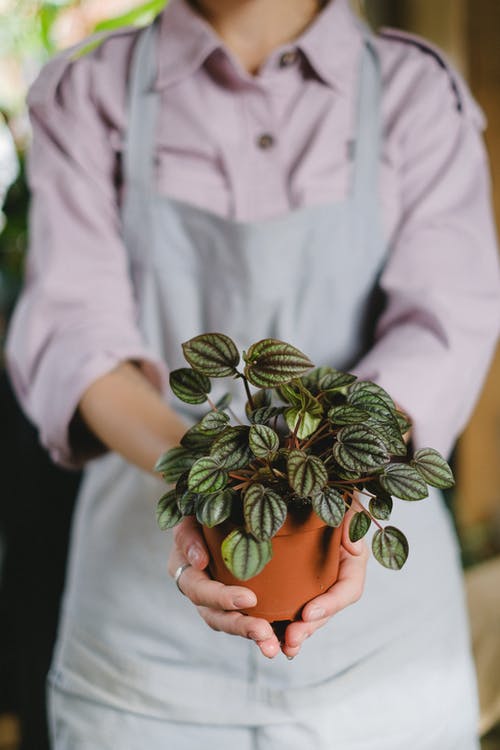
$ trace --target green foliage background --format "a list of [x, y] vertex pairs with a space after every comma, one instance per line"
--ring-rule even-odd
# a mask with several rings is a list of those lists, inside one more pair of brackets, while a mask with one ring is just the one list
[[[56, 29], [62, 15], [72, 9], [82, 9], [85, 5], [84, 0], [61, 0], [57, 2], [34, 2], [30, 0], [6, 0], [0, 6], [0, 123], [3, 118], [11, 128], [15, 138], [21, 168], [18, 178], [9, 191], [4, 209], [7, 219], [6, 227], [0, 234], [0, 339], [3, 339], [7, 321], [21, 282], [23, 264], [27, 243], [27, 216], [29, 193], [25, 178], [25, 152], [29, 142], [29, 131], [25, 109], [25, 97], [30, 84], [43, 64], [60, 49]], [[166, 0], [150, 0], [132, 7], [122, 14], [103, 19], [90, 29], [90, 33], [112, 31], [123, 26], [148, 24], [163, 8]]]

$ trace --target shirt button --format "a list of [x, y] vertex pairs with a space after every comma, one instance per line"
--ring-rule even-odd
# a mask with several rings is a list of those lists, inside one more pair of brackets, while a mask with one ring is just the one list
[[297, 50], [290, 50], [283, 53], [280, 57], [279, 62], [279, 67], [284, 68], [289, 67], [295, 63], [297, 59]]
[[274, 136], [268, 133], [264, 133], [259, 136], [257, 140], [257, 146], [263, 150], [267, 150], [271, 148], [275, 144], [275, 140]]

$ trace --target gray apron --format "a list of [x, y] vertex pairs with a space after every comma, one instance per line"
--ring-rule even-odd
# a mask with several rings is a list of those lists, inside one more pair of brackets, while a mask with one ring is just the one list
[[[161, 483], [112, 454], [93, 462], [87, 469], [76, 516], [64, 612], [50, 681], [58, 693], [89, 698], [94, 706], [111, 707], [167, 722], [285, 728], [314, 717], [317, 735], [313, 747], [374, 750], [446, 750], [473, 750], [476, 703], [457, 548], [449, 517], [437, 492], [421, 503], [397, 502], [393, 520], [407, 532], [412, 550], [403, 572], [389, 572], [370, 560], [365, 594], [360, 602], [340, 613], [308, 642], [293, 663], [280, 656], [271, 662], [262, 657], [253, 643], [209, 630], [190, 602], [177, 591], [165, 568], [172, 537], [156, 529], [154, 508], [162, 489]], [[344, 201], [300, 209], [263, 222], [235, 222], [159, 194], [155, 189], [153, 148], [159, 97], [152, 87], [155, 76], [155, 25], [141, 34], [131, 74], [129, 126], [125, 163], [126, 197], [123, 212], [124, 230], [141, 329], [150, 347], [173, 369], [184, 365], [180, 343], [197, 334], [216, 330], [230, 335], [242, 349], [266, 335], [284, 339], [304, 350], [316, 363], [349, 369], [367, 349], [378, 276], [389, 251], [381, 230], [379, 196], [380, 112], [380, 71], [368, 32], [361, 59], [351, 189]], [[114, 746], [127, 747], [125, 732]]]

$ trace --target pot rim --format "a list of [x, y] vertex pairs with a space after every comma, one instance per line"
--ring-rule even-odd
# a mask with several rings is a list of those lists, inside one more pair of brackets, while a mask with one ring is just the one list
[[288, 512], [284, 523], [275, 536], [287, 536], [299, 533], [306, 533], [328, 525], [316, 514], [312, 508], [309, 508], [307, 514], [303, 513], [298, 514]]
[[[323, 527], [328, 527], [334, 530], [342, 525], [343, 521], [336, 527], [331, 526], [321, 519], [316, 513], [311, 506], [306, 506], [298, 511], [288, 512], [284, 522], [282, 526], [273, 537], [282, 537], [311, 532]], [[236, 524], [228, 518], [227, 520], [213, 527], [203, 527], [206, 528], [213, 528], [222, 530], [229, 529], [240, 528], [243, 524]]]

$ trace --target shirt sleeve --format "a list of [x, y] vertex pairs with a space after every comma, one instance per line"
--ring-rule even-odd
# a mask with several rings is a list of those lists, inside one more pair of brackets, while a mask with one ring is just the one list
[[386, 296], [386, 307], [378, 322], [374, 346], [354, 370], [361, 378], [374, 380], [384, 387], [413, 419], [415, 447], [432, 446], [447, 456], [469, 417], [478, 396], [496, 344], [500, 320], [500, 285], [496, 239], [491, 207], [489, 173], [482, 137], [482, 114], [459, 77], [430, 60], [406, 100], [399, 127], [401, 215], [389, 258], [379, 281]]
[[93, 98], [92, 55], [73, 61], [67, 53], [49, 63], [31, 89], [28, 102], [33, 130], [33, 140], [29, 158], [29, 182], [32, 195], [29, 222], [30, 239], [24, 286], [11, 322], [6, 348], [7, 364], [14, 387], [23, 409], [39, 429], [41, 441], [58, 463], [75, 467], [87, 459], [88, 436], [70, 445], [69, 426], [84, 392], [94, 381], [109, 372], [122, 361], [131, 360], [140, 363], [145, 373], [158, 389], [165, 390], [167, 370], [160, 358], [148, 349], [138, 328], [134, 295], [129, 275], [127, 254], [121, 236], [120, 216], [115, 181], [117, 155], [110, 146], [109, 130]]

